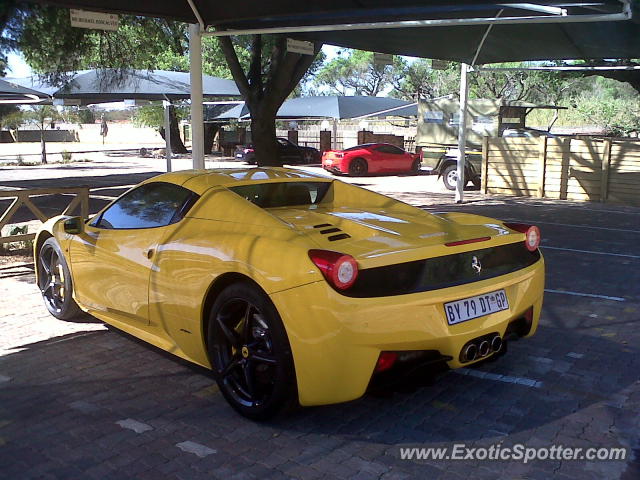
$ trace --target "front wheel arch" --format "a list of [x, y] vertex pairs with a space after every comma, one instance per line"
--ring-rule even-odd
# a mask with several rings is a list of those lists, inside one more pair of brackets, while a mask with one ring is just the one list
[[208, 350], [208, 331], [209, 313], [216, 299], [221, 292], [229, 286], [235, 283], [245, 282], [246, 283], [251, 283], [259, 289], [268, 297], [268, 295], [260, 285], [248, 276], [237, 272], [227, 272], [217, 277], [212, 283], [211, 283], [203, 301], [201, 315], [202, 336], [205, 346]]

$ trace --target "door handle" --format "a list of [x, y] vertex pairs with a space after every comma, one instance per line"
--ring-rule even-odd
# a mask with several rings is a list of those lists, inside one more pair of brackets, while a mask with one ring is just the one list
[[149, 259], [151, 259], [152, 258], [154, 254], [154, 249], [152, 248], [150, 248], [143, 251], [144, 255]]

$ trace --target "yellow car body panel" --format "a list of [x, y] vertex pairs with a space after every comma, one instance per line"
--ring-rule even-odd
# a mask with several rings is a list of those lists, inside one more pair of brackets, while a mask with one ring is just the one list
[[[67, 235], [61, 225], [67, 216], [51, 219], [41, 229], [35, 243], [35, 255], [45, 237], [54, 236], [59, 242], [72, 274], [74, 299], [83, 310], [152, 344], [205, 367], [211, 367], [207, 352], [205, 327], [216, 283], [232, 276], [253, 280], [270, 298], [282, 318], [292, 350], [300, 404], [317, 405], [353, 400], [365, 393], [381, 351], [436, 350], [452, 358], [447, 364], [452, 368], [460, 367], [459, 352], [466, 342], [486, 333], [504, 334], [508, 324], [533, 306], [533, 317], [529, 336], [536, 332], [544, 288], [544, 262], [542, 257], [531, 266], [493, 278], [435, 290], [400, 295], [354, 298], [339, 293], [330, 286], [308, 256], [309, 249], [333, 250], [354, 256], [361, 270], [522, 242], [525, 234], [510, 231], [499, 220], [460, 213], [431, 214], [390, 198], [330, 179], [288, 169], [238, 169], [191, 171], [164, 174], [145, 182], [175, 183], [201, 196], [181, 221], [164, 227], [128, 230], [108, 230], [86, 225], [82, 234]], [[329, 190], [320, 204], [262, 209], [226, 188], [230, 186], [282, 182], [330, 182]], [[509, 309], [453, 325], [447, 325], [443, 303], [504, 289], [509, 303]], [[333, 243], [315, 227], [326, 223], [348, 236]], [[482, 242], [448, 246], [444, 243], [483, 238]]]

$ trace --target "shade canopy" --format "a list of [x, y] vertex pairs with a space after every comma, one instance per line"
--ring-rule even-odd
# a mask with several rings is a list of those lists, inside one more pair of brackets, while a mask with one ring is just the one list
[[[462, 0], [451, 2], [439, 0], [311, 0], [304, 2], [296, 0], [249, 0], [242, 2], [220, 2], [216, 0], [193, 0], [198, 16], [186, 1], [127, 0], [37, 0], [42, 3], [93, 10], [164, 17], [195, 23], [201, 18], [203, 23], [218, 30], [284, 29], [291, 36], [340, 46], [380, 52], [481, 64], [517, 60], [568, 59], [637, 58], [640, 51], [640, 30], [638, 2], [634, 0], [598, 0], [590, 2], [538, 1], [527, 2]], [[632, 20], [607, 22], [625, 12], [635, 14]], [[478, 55], [476, 50], [483, 43]], [[306, 27], [309, 32], [300, 32]]]
[[[77, 100], [82, 104], [89, 104], [119, 101], [130, 99], [149, 100], [176, 100], [190, 98], [190, 80], [189, 73], [157, 70], [152, 71], [142, 70], [130, 70], [122, 71], [111, 69], [95, 69], [82, 71], [68, 75], [69, 81], [61, 88], [40, 81], [37, 76], [11, 80], [16, 83], [50, 95], [57, 99], [64, 99]], [[234, 81], [205, 75], [203, 79], [204, 97], [240, 97], [239, 92]]]
[[41, 92], [21, 86], [15, 83], [0, 79], [0, 104], [11, 103], [18, 104], [37, 103], [50, 100], [49, 96]]
[[[349, 119], [363, 117], [409, 116], [417, 116], [417, 107], [415, 103], [393, 98], [364, 96], [309, 96], [295, 98], [285, 101], [278, 111], [276, 118], [281, 119]], [[207, 120], [212, 121], [237, 120], [249, 120], [249, 110], [244, 104], [226, 105], [207, 105]]]

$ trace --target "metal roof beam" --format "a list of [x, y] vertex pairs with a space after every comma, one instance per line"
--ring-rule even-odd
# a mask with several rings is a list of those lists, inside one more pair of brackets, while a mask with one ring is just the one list
[[[203, 31], [202, 35], [215, 37], [222, 36], [262, 34], [282, 34], [356, 30], [388, 29], [463, 26], [505, 24], [542, 24], [607, 22], [626, 21], [632, 19], [632, 12], [629, 0], [621, 0], [623, 8], [620, 12], [614, 13], [573, 15], [521, 16], [502, 16], [467, 18], [431, 19], [378, 22], [323, 24], [300, 26], [290, 26]], [[514, 4], [504, 4], [509, 6]]]

